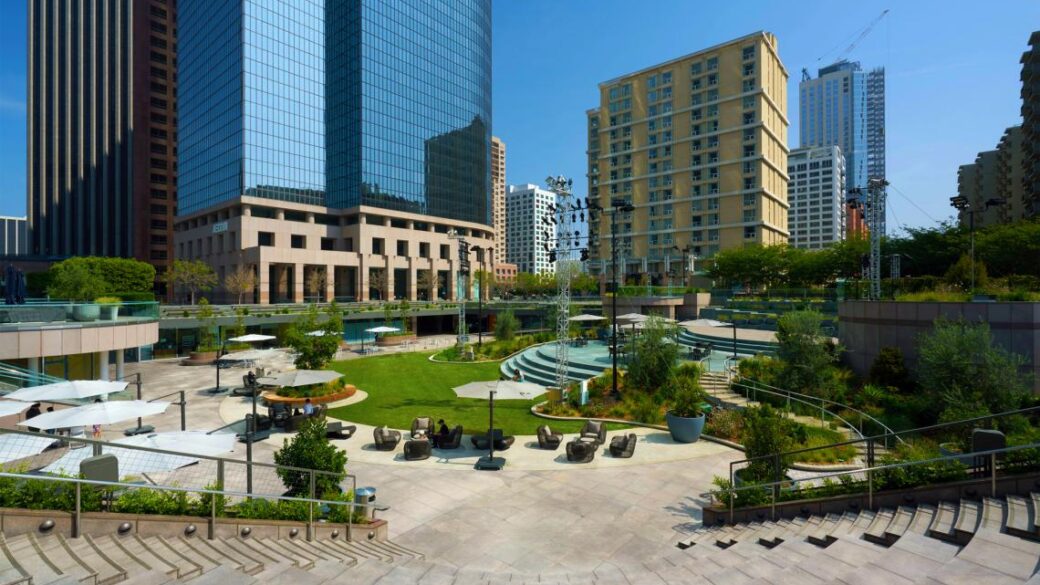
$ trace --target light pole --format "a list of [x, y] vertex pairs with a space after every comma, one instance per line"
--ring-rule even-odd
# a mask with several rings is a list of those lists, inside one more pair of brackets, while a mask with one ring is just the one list
[[980, 211], [984, 211], [991, 207], [1006, 204], [1007, 200], [1003, 198], [991, 198], [985, 201], [982, 210], [974, 209], [966, 197], [958, 195], [950, 198], [951, 205], [959, 211], [967, 213], [969, 218], [971, 275], [971, 292], [974, 296], [975, 290], [976, 277], [975, 264], [975, 214]]
[[487, 267], [487, 255], [493, 254], [494, 247], [489, 247], [481, 251], [481, 269], [478, 276], [478, 347], [482, 346], [482, 334], [484, 322], [483, 303], [483, 299], [485, 292], [485, 274]]
[[692, 246], [688, 244], [681, 249], [676, 246], [672, 246], [672, 249], [682, 252], [682, 285], [683, 291], [685, 294], [685, 290], [688, 286], [688, 280], [687, 275], [689, 267], [689, 256], [692, 251]]
[[617, 366], [618, 344], [617, 311], [617, 296], [618, 292], [617, 269], [618, 260], [617, 241], [617, 218], [618, 212], [632, 212], [635, 206], [623, 199], [618, 198], [611, 201], [612, 210], [611, 223], [612, 287], [611, 305], [612, 323], [612, 335], [611, 339], [612, 349], [612, 393], [615, 398], [619, 397], [618, 384], [618, 370]]

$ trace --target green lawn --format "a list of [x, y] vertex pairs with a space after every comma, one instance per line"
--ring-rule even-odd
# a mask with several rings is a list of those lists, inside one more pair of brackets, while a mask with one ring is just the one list
[[[428, 360], [429, 352], [393, 354], [332, 363], [331, 368], [344, 374], [347, 382], [368, 393], [368, 398], [359, 403], [330, 410], [329, 415], [343, 420], [376, 426], [386, 425], [392, 428], [408, 429], [416, 416], [431, 416], [434, 421], [443, 418], [450, 427], [460, 423], [468, 434], [486, 431], [488, 423], [488, 400], [458, 398], [451, 388], [473, 381], [499, 379], [499, 362], [467, 363], [435, 363]], [[539, 425], [546, 421], [530, 414], [530, 407], [543, 400], [544, 396], [534, 400], [495, 400], [495, 426], [508, 434], [534, 435]], [[553, 422], [550, 426], [564, 432], [577, 432], [583, 423], [579, 421]]]

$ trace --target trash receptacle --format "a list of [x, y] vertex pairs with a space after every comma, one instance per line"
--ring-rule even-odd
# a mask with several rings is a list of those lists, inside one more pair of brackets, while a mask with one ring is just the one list
[[354, 497], [354, 503], [364, 507], [358, 507], [358, 513], [369, 520], [373, 519], [374, 513], [374, 508], [370, 507], [374, 504], [376, 496], [376, 488], [372, 487], [364, 487], [356, 489]]

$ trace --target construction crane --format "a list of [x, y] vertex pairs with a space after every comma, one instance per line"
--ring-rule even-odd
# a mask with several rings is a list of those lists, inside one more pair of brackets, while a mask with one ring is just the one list
[[[838, 55], [834, 62], [840, 62], [849, 56], [859, 43], [865, 39], [872, 31], [877, 24], [889, 13], [889, 9], [885, 9], [863, 29], [849, 45], [842, 51]], [[833, 49], [817, 59], [817, 63], [821, 61], [828, 55], [832, 53]], [[803, 80], [808, 73], [804, 68], [803, 70]]]

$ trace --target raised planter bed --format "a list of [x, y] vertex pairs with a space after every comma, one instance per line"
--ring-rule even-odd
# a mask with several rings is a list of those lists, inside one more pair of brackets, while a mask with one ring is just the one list
[[[331, 394], [315, 397], [310, 397], [311, 403], [315, 405], [335, 402], [349, 398], [357, 392], [357, 388], [353, 385], [347, 384], [338, 392]], [[291, 408], [301, 407], [307, 399], [306, 397], [289, 397], [279, 396], [273, 392], [265, 392], [261, 394], [263, 400], [269, 404], [281, 403]]]
[[217, 351], [195, 352], [190, 352], [189, 357], [181, 362], [182, 365], [194, 366], [211, 365], [217, 360]]
[[413, 334], [401, 335], [389, 336], [383, 335], [378, 337], [375, 342], [377, 346], [385, 347], [396, 346], [416, 341], [417, 337]]

